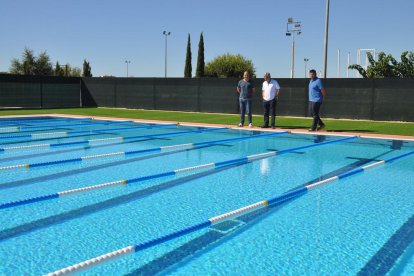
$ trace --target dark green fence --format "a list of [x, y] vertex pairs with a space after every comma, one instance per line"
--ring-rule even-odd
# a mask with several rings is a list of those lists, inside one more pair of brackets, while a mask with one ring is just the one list
[[27, 76], [0, 75], [0, 107], [5, 108], [41, 108], [64, 107], [78, 107], [81, 105], [80, 101], [81, 97], [80, 84], [80, 78], [64, 77], [49, 77]]
[[[0, 79], [0, 107], [46, 108], [59, 107], [110, 107], [161, 110], [206, 112], [219, 113], [238, 113], [238, 95], [236, 91], [237, 79], [225, 79], [207, 78], [195, 79], [173, 78], [78, 78], [18, 76], [2, 75]], [[337, 118], [364, 119], [394, 121], [414, 121], [414, 79], [327, 79], [325, 83], [328, 94], [322, 108], [323, 117]], [[309, 80], [305, 79], [278, 79], [281, 89], [277, 110], [278, 115], [303, 117], [308, 115], [307, 87]], [[253, 109], [253, 114], [262, 114], [261, 89], [263, 79], [256, 79], [256, 92], [254, 96]]]

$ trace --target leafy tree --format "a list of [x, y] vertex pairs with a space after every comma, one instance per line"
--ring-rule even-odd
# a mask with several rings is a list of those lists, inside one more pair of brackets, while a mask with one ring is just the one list
[[49, 57], [46, 52], [42, 52], [36, 59], [35, 61], [34, 72], [35, 75], [44, 76], [48, 76], [53, 75], [53, 67]]
[[378, 61], [374, 60], [371, 53], [367, 53], [369, 64], [366, 69], [361, 66], [357, 64], [350, 65], [348, 69], [354, 69], [358, 71], [364, 78], [410, 78], [414, 77], [414, 53], [406, 51], [401, 54], [401, 62], [399, 62], [389, 54], [387, 55], [383, 52], [378, 53]]
[[48, 56], [46, 52], [42, 52], [38, 57], [35, 57], [33, 51], [27, 48], [25, 48], [22, 59], [21, 61], [17, 59], [13, 59], [10, 69], [10, 73], [14, 74], [25, 75], [52, 75], [53, 71], [53, 67], [50, 61], [50, 57]]
[[32, 50], [25, 48], [24, 51], [22, 58], [22, 61], [21, 61], [17, 59], [12, 59], [12, 63], [10, 68], [9, 70], [11, 74], [26, 75], [34, 75], [35, 73], [35, 65], [36, 59], [34, 55]]
[[184, 72], [184, 78], [191, 78], [192, 76], [192, 67], [191, 60], [192, 58], [191, 49], [190, 34], [188, 34], [187, 50], [186, 53], [185, 67]]
[[64, 70], [63, 69], [60, 65], [58, 61], [57, 61], [55, 66], [54, 73], [55, 76], [64, 76], [65, 74]]
[[55, 69], [55, 74], [58, 76], [76, 77], [80, 77], [82, 72], [80, 68], [78, 67], [73, 67], [69, 64], [65, 64], [61, 66], [57, 61]]
[[413, 78], [414, 76], [414, 53], [410, 51], [406, 51], [402, 53], [401, 57], [401, 61], [396, 67], [396, 69], [399, 73], [401, 78]]
[[201, 33], [200, 36], [200, 40], [198, 46], [198, 53], [197, 64], [196, 73], [196, 77], [201, 77], [205, 76], [205, 71], [204, 52], [204, 44], [203, 33]]
[[244, 71], [249, 71], [252, 77], [256, 76], [255, 75], [255, 69], [252, 61], [240, 55], [241, 54], [233, 55], [228, 53], [223, 55], [218, 56], [211, 61], [207, 63], [205, 70], [205, 76], [224, 78], [229, 77], [233, 77], [242, 78]]
[[74, 77], [80, 77], [82, 73], [82, 70], [78, 67], [72, 67], [68, 72], [69, 76]]
[[91, 68], [89, 62], [86, 61], [86, 59], [84, 59], [83, 66], [83, 71], [82, 76], [85, 77], [92, 77]]

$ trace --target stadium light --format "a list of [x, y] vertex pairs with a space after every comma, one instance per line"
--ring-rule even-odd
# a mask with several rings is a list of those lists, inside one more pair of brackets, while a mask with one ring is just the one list
[[128, 79], [128, 65], [132, 62], [128, 60], [125, 60], [127, 72], [126, 70], [127, 73], [126, 76]]
[[167, 38], [171, 33], [172, 32], [163, 31], [163, 35], [165, 36], [165, 78], [167, 78]]
[[297, 21], [293, 21], [295, 20], [291, 17], [288, 18], [287, 27], [286, 36], [291, 36], [292, 38], [292, 55], [291, 74], [291, 78], [294, 78], [294, 54], [295, 42], [294, 40], [295, 34], [300, 35], [301, 33], [301, 22]]

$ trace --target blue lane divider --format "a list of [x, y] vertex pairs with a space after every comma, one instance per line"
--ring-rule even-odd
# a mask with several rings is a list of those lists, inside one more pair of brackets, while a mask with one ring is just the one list
[[[0, 171], [4, 170], [8, 170], [22, 168], [26, 168], [46, 166], [74, 162], [78, 162], [89, 159], [95, 159], [99, 158], [112, 157], [118, 155], [129, 155], [163, 151], [164, 150], [170, 150], [174, 148], [184, 148], [182, 147], [193, 148], [200, 147], [204, 145], [215, 144], [226, 142], [236, 141], [241, 140], [246, 140], [265, 137], [269, 136], [273, 136], [288, 133], [286, 132], [277, 132], [279, 133], [274, 133], [259, 135], [218, 140], [214, 141], [195, 143], [182, 144], [152, 148], [148, 149], [130, 151], [120, 152], [113, 152], [100, 154], [96, 155], [84, 156], [75, 158], [52, 161], [27, 164], [20, 164], [2, 167], [0, 167]], [[211, 128], [209, 129], [193, 131], [178, 132], [180, 134], [186, 133], [187, 134], [194, 132], [197, 133], [204, 132], [208, 132], [226, 129], [228, 128]], [[156, 136], [160, 135], [164, 136], [167, 135], [176, 134], [177, 132], [171, 133], [160, 134], [154, 135]], [[73, 142], [78, 144], [81, 142]]]
[[0, 121], [0, 125], [6, 125], [11, 124], [22, 125], [30, 123], [39, 123], [37, 122], [44, 123], [51, 123], [63, 121], [90, 121], [93, 119], [89, 118], [83, 118], [79, 119], [73, 118], [68, 118], [64, 119], [52, 119], [34, 120], [14, 120], [4, 121]]
[[[297, 198], [307, 193], [311, 189], [331, 181], [323, 180], [291, 191], [275, 197], [265, 200], [219, 215], [206, 220], [167, 234], [138, 244], [128, 246], [108, 253], [67, 267], [47, 274], [47, 275], [54, 276], [70, 273], [76, 273], [77, 271], [84, 270], [102, 263], [107, 262], [116, 258], [138, 252], [143, 250], [163, 243], [213, 225], [257, 210], [279, 205], [289, 200]], [[412, 151], [411, 153], [402, 155], [375, 163], [390, 163], [407, 156], [414, 154]], [[373, 164], [365, 166], [361, 168], [371, 168]]]
[[[16, 126], [4, 128], [0, 128], [0, 129], [0, 134], [6, 134], [18, 132], [18, 133], [29, 132], [39, 131], [52, 130], [57, 130], [61, 129], [64, 130], [68, 128], [69, 127], [74, 128], [82, 128], [88, 126], [104, 125], [108, 125], [108, 123], [80, 123], [75, 124], [64, 124], [60, 125], [40, 126]], [[1, 130], [5, 130], [3, 129], [10, 129], [10, 131], [1, 131]], [[1, 136], [0, 136], [1, 139], [3, 137]]]
[[[43, 147], [55, 147], [71, 145], [84, 144], [90, 143], [87, 141], [100, 141], [107, 140], [124, 139], [120, 136], [116, 137], [99, 139], [79, 141], [64, 143], [41, 144], [36, 144], [10, 147], [0, 148], [0, 151], [8, 150], [25, 149]], [[49, 140], [58, 138], [61, 139], [66, 139], [71, 138], [78, 135], [78, 134], [87, 133], [91, 135], [98, 135], [104, 133], [90, 131], [91, 130], [77, 131], [61, 132], [66, 134], [63, 138], [62, 136], [44, 139], [42, 140]], [[158, 128], [169, 127], [177, 124], [164, 124], [162, 125], [154, 125], [134, 127], [135, 129], [132, 130], [128, 128], [124, 128], [124, 132], [132, 131], [136, 129], [151, 128]], [[32, 142], [34, 140], [23, 140], [18, 143], [28, 142]], [[56, 134], [58, 133], [53, 133]]]
[[[172, 176], [176, 174], [190, 171], [195, 170], [207, 168], [217, 168], [222, 167], [228, 165], [236, 164], [242, 162], [233, 162], [236, 160], [242, 160], [240, 159], [236, 159], [229, 162], [225, 162], [211, 163], [184, 168], [157, 174], [123, 180], [118, 180], [113, 182], [103, 183], [95, 185], [58, 192], [54, 194], [40, 196], [38, 197], [21, 200], [3, 204], [0, 204], [0, 209], [23, 205], [36, 202], [52, 199], [61, 196], [103, 188], [115, 185], [123, 184], [127, 184], [141, 182], [147, 180], [165, 177], [168, 176]], [[269, 137], [288, 133], [286, 132], [279, 132], [277, 133], [272, 133], [260, 135], [256, 135], [247, 137], [239, 137], [245, 139], [238, 139], [234, 138], [228, 139], [223, 139], [226, 141], [230, 140], [235, 142], [239, 141]], [[267, 157], [263, 154], [247, 156], [246, 158], [242, 158], [243, 162], [246, 160], [251, 161], [257, 160], [257, 158], [252, 158], [256, 156], [259, 157]], [[55, 162], [61, 163], [77, 161], [81, 161], [76, 158], [74, 159], [70, 159], [53, 162], [49, 163], [58, 164]], [[212, 145], [224, 142], [222, 140], [217, 140], [208, 142]], [[154, 148], [154, 150], [160, 150], [164, 147]], [[35, 163], [32, 167], [37, 165]], [[182, 145], [188, 145], [187, 143]]]
[[[148, 180], [160, 178], [168, 176], [173, 176], [180, 173], [203, 169], [209, 169], [213, 170], [225, 167], [231, 167], [234, 165], [241, 165], [256, 161], [261, 159], [266, 158], [273, 156], [278, 153], [274, 151], [247, 156], [243, 158], [239, 158], [230, 160], [213, 163], [210, 163], [183, 168], [151, 175], [128, 179], [124, 179], [111, 182], [103, 183], [70, 190], [62, 191], [55, 194], [47, 195], [36, 197], [35, 201], [29, 198], [29, 199], [20, 200], [3, 204], [0, 205], [0, 209], [23, 205], [30, 203], [35, 202], [56, 198], [56, 195], [61, 196], [104, 188], [116, 185], [124, 184], [128, 184], [142, 182]], [[258, 138], [265, 136], [277, 135], [279, 133], [272, 133], [270, 134], [264, 134], [263, 136], [259, 137], [261, 135], [254, 135]], [[332, 143], [319, 143], [318, 146], [321, 146]], [[340, 142], [344, 140], [343, 139], [338, 139], [334, 141]], [[279, 134], [285, 134], [284, 132]]]
[[[122, 128], [103, 129], [90, 130], [78, 131], [69, 131], [68, 134], [72, 134], [91, 133], [102, 133], [112, 131], [122, 131], [139, 129], [152, 128], [154, 128], [154, 126], [149, 125], [147, 126], [137, 126]], [[163, 124], [156, 127], [168, 127], [176, 125], [177, 124]]]
[[[123, 131], [127, 130], [136, 129], [151, 128], [151, 126], [135, 126], [133, 127], [120, 128], [116, 128], [97, 130], [92, 130], [72, 131], [55, 132], [47, 133], [43, 133], [27, 134], [8, 136], [0, 136], [0, 140], [3, 139], [28, 138], [32, 138], [42, 136], [56, 135], [63, 136], [68, 136], [77, 134], [88, 133], [98, 133], [112, 131]], [[174, 125], [176, 124], [169, 124], [169, 126]]]
[[50, 128], [73, 127], [77, 127], [75, 126], [81, 127], [93, 125], [106, 125], [109, 123], [96, 122], [92, 122], [89, 120], [87, 121], [84, 122], [86, 123], [80, 122], [82, 123], [61, 124], [56, 125], [44, 126], [23, 126], [17, 127], [21, 130], [39, 129], [46, 128]]
[[[4, 170], [8, 170], [21, 168], [25, 168], [47, 166], [59, 164], [74, 162], [78, 162], [87, 159], [100, 158], [104, 157], [108, 157], [116, 155], [127, 155], [153, 151], [158, 151], [164, 148], [169, 148], [179, 146], [177, 145], [175, 146], [169, 146], [143, 150], [136, 151], [122, 152], [115, 152], [96, 155], [79, 157], [75, 158], [44, 162], [25, 164], [12, 165], [3, 167], [0, 167], [0, 171]], [[227, 129], [228, 128], [208, 128], [210, 129], [197, 130], [177, 132], [173, 132], [160, 134], [123, 137], [105, 138], [85, 141], [54, 144], [49, 144], [37, 145], [40, 146], [48, 146], [53, 147], [60, 146], [64, 145], [85, 144], [98, 141], [121, 139], [126, 140], [127, 138], [134, 137], [134, 139], [140, 138], [144, 138], [166, 136], [170, 136], [183, 134], [198, 133], [216, 131]], [[26, 148], [29, 146], [25, 146]]]
[[[90, 143], [106, 141], [111, 140], [122, 140], [124, 141], [137, 139], [144, 138], [149, 138], [163, 136], [172, 136], [176, 134], [198, 133], [205, 132], [221, 130], [228, 129], [226, 128], [208, 128], [210, 129], [197, 130], [187, 131], [177, 132], [173, 132], [157, 134], [149, 135], [127, 136], [122, 136], [107, 138], [97, 139], [75, 142], [59, 143], [49, 144], [50, 147], [56, 147], [72, 145], [85, 144], [90, 144]], [[168, 127], [176, 124], [166, 124], [168, 125], [164, 125], [152, 126], [157, 128]]]

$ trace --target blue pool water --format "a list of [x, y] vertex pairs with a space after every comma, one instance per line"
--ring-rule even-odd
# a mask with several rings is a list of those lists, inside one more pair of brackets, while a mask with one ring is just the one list
[[[48, 195], [67, 190], [121, 180], [127, 180], [209, 163], [216, 163], [271, 151], [281, 151], [311, 145], [318, 145], [246, 163], [240, 163], [216, 169], [208, 168], [121, 185], [0, 209], [0, 275], [34, 275], [45, 274], [127, 246], [139, 244], [207, 220], [212, 217], [267, 199], [278, 196], [297, 188], [370, 164], [414, 151], [414, 142], [356, 138], [328, 144], [343, 137], [285, 133], [273, 136], [260, 136], [266, 133], [257, 131], [206, 128], [47, 117], [0, 120], [0, 176], [0, 204]], [[390, 163], [386, 163], [366, 171], [316, 188], [287, 202], [240, 216], [181, 236], [177, 238], [91, 268], [80, 273], [87, 275], [298, 275], [379, 275], [412, 275], [414, 271], [414, 154]], [[231, 142], [225, 142], [192, 149], [180, 148], [129, 155], [120, 155], [47, 165], [42, 163], [117, 152], [135, 151], [189, 143], [200, 143], [232, 138], [244, 138]], [[9, 165], [44, 164], [37, 167], [6, 169]], [[118, 137], [137, 137], [132, 139], [95, 140]], [[35, 147], [40, 144], [62, 144], [55, 147]], [[69, 144], [83, 141], [87, 144]]]

